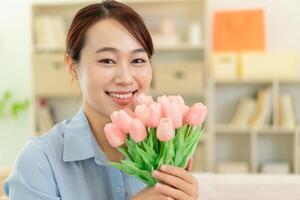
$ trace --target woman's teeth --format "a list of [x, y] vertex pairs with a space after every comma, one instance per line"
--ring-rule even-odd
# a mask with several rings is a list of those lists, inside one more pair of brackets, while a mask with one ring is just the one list
[[129, 98], [131, 97], [133, 93], [124, 94], [110, 93], [108, 94], [112, 97], [124, 99]]

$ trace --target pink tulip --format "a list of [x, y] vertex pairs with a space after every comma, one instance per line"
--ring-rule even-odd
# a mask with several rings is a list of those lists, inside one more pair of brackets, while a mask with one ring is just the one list
[[190, 109], [190, 107], [185, 105], [185, 107], [184, 105], [181, 109], [181, 112], [183, 117], [184, 119], [184, 117], [189, 109]]
[[167, 117], [171, 119], [173, 124], [174, 129], [178, 128], [182, 126], [182, 121], [183, 119], [180, 108], [180, 105], [174, 102], [171, 102], [170, 105], [170, 111]]
[[148, 115], [147, 123], [148, 127], [154, 128], [158, 126], [159, 123], [162, 116], [162, 112], [160, 104], [156, 103], [154, 103], [150, 105]]
[[157, 98], [157, 103], [159, 103], [161, 107], [162, 112], [162, 116], [165, 117], [167, 117], [169, 115], [170, 109], [170, 102], [167, 96], [165, 95], [161, 96]]
[[124, 144], [125, 140], [125, 135], [117, 126], [112, 123], [108, 123], [110, 124], [106, 124], [104, 128], [104, 132], [107, 139], [111, 146], [116, 147], [116, 148]]
[[161, 118], [159, 125], [158, 125], [156, 134], [158, 139], [161, 141], [167, 141], [171, 140], [174, 136], [175, 135], [172, 122], [171, 119], [167, 118]]
[[142, 123], [141, 121], [137, 119], [133, 119], [131, 122], [130, 127], [130, 135], [135, 142], [140, 142], [144, 140], [147, 136], [147, 132], [146, 128]]
[[175, 96], [168, 96], [168, 97], [171, 103], [172, 102], [173, 102], [179, 105], [180, 106], [180, 110], [183, 117], [184, 116], [186, 112], [189, 107], [185, 105], [185, 102], [183, 98], [181, 97], [183, 96], [177, 95]]
[[135, 113], [129, 108], [127, 107], [123, 109], [128, 115], [129, 116], [132, 118], [135, 118], [136, 117]]
[[138, 106], [135, 108], [135, 114], [138, 119], [145, 125], [143, 126], [148, 126], [147, 123], [149, 112], [147, 106], [144, 104], [140, 105], [136, 105]]
[[136, 104], [139, 105], [144, 104], [148, 106], [152, 104], [153, 103], [153, 99], [152, 96], [148, 95], [146, 95], [143, 93], [141, 93], [141, 95], [140, 93], [136, 99]]
[[206, 116], [207, 112], [207, 106], [204, 105], [200, 103], [195, 103], [187, 112], [184, 117], [184, 122], [185, 124], [189, 124], [194, 126], [197, 125], [202, 124]]
[[125, 111], [121, 110], [119, 111], [114, 111], [112, 115], [111, 114], [111, 119], [114, 124], [124, 133], [129, 133], [130, 123], [132, 119]]

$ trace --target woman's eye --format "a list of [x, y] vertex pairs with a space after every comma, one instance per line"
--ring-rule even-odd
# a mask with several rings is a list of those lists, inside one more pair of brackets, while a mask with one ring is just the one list
[[115, 62], [113, 60], [109, 59], [102, 59], [98, 61], [99, 63], [110, 64], [114, 64]]
[[147, 62], [143, 59], [135, 59], [131, 62], [137, 64], [143, 63]]

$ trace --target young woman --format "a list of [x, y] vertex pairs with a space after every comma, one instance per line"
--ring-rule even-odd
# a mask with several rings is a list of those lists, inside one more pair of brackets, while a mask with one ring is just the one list
[[75, 16], [68, 33], [66, 43], [66, 61], [67, 67], [72, 76], [79, 82], [83, 97], [83, 104], [77, 115], [73, 119], [68, 119], [54, 126], [47, 135], [32, 139], [27, 143], [17, 159], [12, 173], [5, 183], [5, 191], [11, 200], [125, 200], [129, 199], [138, 200], [156, 200], [165, 199], [188, 200], [196, 200], [198, 196], [198, 187], [196, 179], [185, 169], [169, 166], [160, 169], [160, 172], [152, 174], [162, 182], [153, 187], [149, 188], [135, 178], [127, 175], [109, 165], [108, 160], [117, 162], [125, 158], [116, 149], [110, 146], [104, 135], [104, 125], [110, 122], [110, 116], [114, 110], [134, 109], [134, 101], [138, 94], [147, 93], [152, 78], [151, 57], [153, 53], [153, 47], [151, 37], [140, 16], [128, 6], [115, 1], [106, 1], [98, 4], [93, 4], [81, 9]]

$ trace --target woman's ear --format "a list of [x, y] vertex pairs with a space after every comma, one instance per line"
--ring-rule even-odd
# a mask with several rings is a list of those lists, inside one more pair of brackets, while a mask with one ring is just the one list
[[65, 62], [67, 69], [70, 74], [73, 80], [74, 78], [77, 79], [78, 79], [78, 72], [77, 67], [75, 62], [72, 58], [70, 54], [66, 53], [65, 56]]

